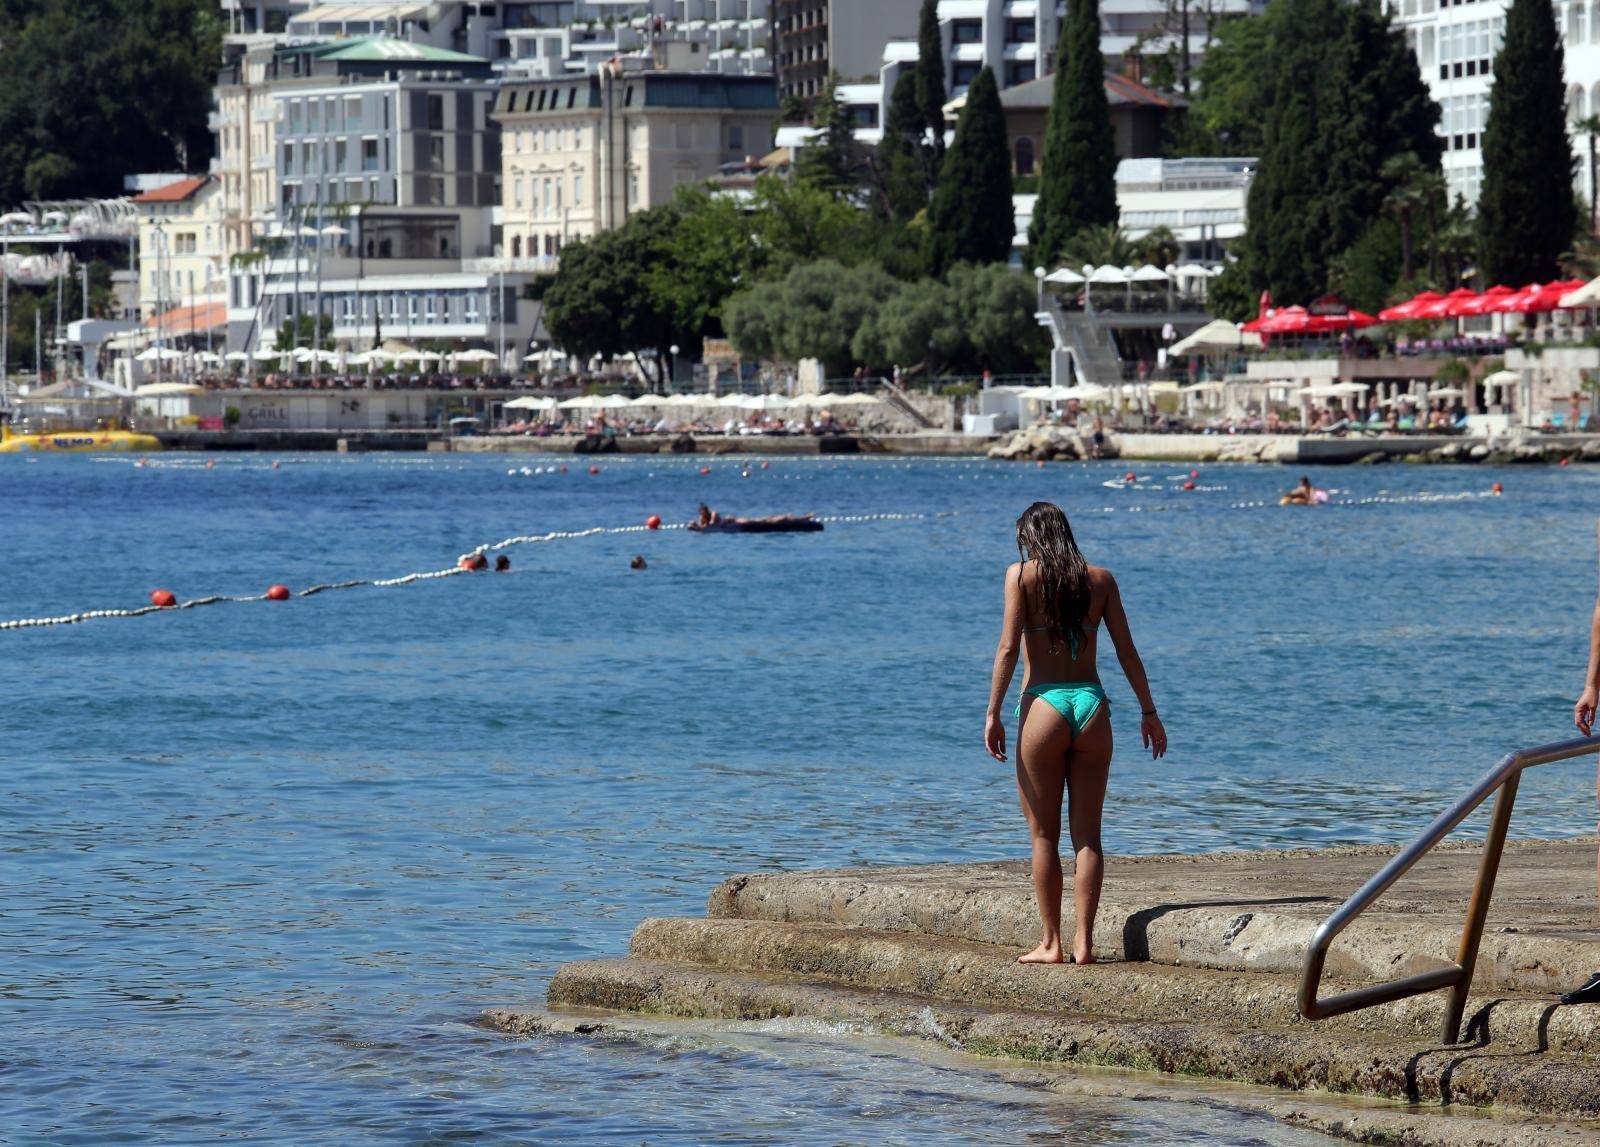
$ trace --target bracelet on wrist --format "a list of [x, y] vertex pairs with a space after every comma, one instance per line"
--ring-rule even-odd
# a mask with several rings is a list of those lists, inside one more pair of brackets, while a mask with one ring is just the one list
[[1157, 709], [1152, 708], [1150, 709], [1142, 710], [1142, 714], [1146, 716], [1152, 716], [1157, 715]]

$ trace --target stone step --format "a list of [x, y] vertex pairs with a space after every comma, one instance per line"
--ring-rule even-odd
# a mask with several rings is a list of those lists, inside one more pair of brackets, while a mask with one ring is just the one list
[[[1104, 957], [1226, 970], [1297, 974], [1314, 929], [1343, 898], [1381, 866], [1390, 849], [1358, 848], [1307, 852], [1112, 858], [1096, 929], [1097, 952]], [[1025, 864], [1008, 862], [911, 868], [875, 868], [743, 875], [727, 880], [712, 893], [707, 908], [711, 917], [813, 923], [922, 934], [1028, 950], [1039, 940], [1039, 924]], [[1482, 990], [1565, 992], [1600, 967], [1600, 934], [1592, 928], [1594, 844], [1509, 845], [1474, 980]], [[1454, 962], [1477, 858], [1474, 848], [1454, 848], [1433, 855], [1334, 942], [1327, 964], [1328, 975], [1358, 981], [1398, 978]], [[1069, 871], [1063, 926], [1068, 935], [1074, 927]], [[1517, 863], [1536, 849], [1543, 872]]]
[[[1019, 965], [1013, 948], [919, 934], [756, 919], [648, 919], [635, 930], [630, 953], [638, 960], [698, 966], [733, 972], [768, 974], [983, 1007], [1100, 1017], [1121, 1021], [1158, 1021], [1181, 1017], [1240, 1031], [1290, 1029], [1427, 1042], [1437, 1038], [1446, 997], [1440, 991], [1309, 1024], [1297, 1016], [1295, 976], [1277, 973], [1241, 973], [1138, 962], [1104, 962], [1087, 967]], [[1490, 990], [1477, 992], [1469, 1001], [1463, 1038], [1488, 1045], [1600, 1056], [1600, 1007], [1561, 1008], [1552, 997]], [[1351, 985], [1330, 982], [1324, 989], [1329, 994]]]
[[[1312, 1024], [1250, 1029], [1214, 1022], [1170, 997], [1165, 1019], [1117, 1019], [1014, 1007], [991, 1007], [880, 990], [866, 991], [792, 977], [689, 966], [647, 958], [572, 963], [561, 968], [547, 990], [550, 1004], [722, 1021], [801, 1017], [871, 1024], [887, 1032], [931, 1038], [971, 1053], [1028, 1061], [1101, 1066], [1196, 1076], [1283, 1089], [1375, 1097], [1421, 1105], [1424, 1112], [1469, 1107], [1494, 1109], [1494, 1113], [1568, 1121], [1600, 1120], [1600, 1072], [1595, 1059], [1501, 1045], [1441, 1048], [1425, 1039], [1374, 1038], [1365, 1033]], [[1377, 1141], [1422, 1144], [1576, 1143], [1600, 1139], [1600, 1123], [1515, 1124], [1473, 1121], [1439, 1120], [1407, 1130], [1391, 1121]], [[506, 1032], [536, 1030], [517, 1012], [492, 1012], [484, 1020]], [[1097, 975], [1104, 967], [1061, 971]], [[1363, 1125], [1358, 1117], [1342, 1130], [1355, 1132]]]

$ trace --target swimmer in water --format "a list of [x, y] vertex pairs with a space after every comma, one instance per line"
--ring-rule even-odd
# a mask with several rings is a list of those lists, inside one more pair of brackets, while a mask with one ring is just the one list
[[[1016, 772], [1018, 791], [1032, 837], [1032, 877], [1043, 928], [1042, 943], [1018, 959], [1023, 963], [1093, 963], [1093, 930], [1103, 879], [1101, 819], [1113, 746], [1107, 699], [1097, 673], [1097, 638], [1102, 622], [1142, 712], [1141, 738], [1155, 759], [1165, 755], [1168, 741], [1133, 641], [1117, 584], [1109, 570], [1089, 565], [1078, 547], [1065, 514], [1056, 505], [1036, 501], [1017, 522], [1016, 537], [1022, 560], [1005, 571], [1003, 628], [995, 657], [984, 735], [985, 748], [997, 761], [1006, 762], [1006, 733], [1000, 709], [1021, 653], [1024, 661], [1024, 690], [1020, 701]], [[1065, 789], [1068, 825], [1075, 856], [1076, 933], [1068, 950], [1061, 935], [1062, 866], [1058, 851]]]
[[511, 563], [508, 555], [500, 554], [496, 559], [494, 566], [495, 572], [511, 572]]
[[1313, 504], [1316, 492], [1308, 476], [1302, 476], [1297, 486], [1284, 496], [1286, 504], [1306, 505]]
[[647, 562], [643, 555], [635, 555], [630, 562], [630, 569], [637, 571], [641, 571], [647, 569]]

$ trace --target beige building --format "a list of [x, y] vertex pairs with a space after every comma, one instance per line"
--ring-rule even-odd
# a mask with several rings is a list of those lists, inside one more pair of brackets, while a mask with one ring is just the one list
[[133, 197], [132, 202], [138, 214], [139, 317], [146, 318], [212, 295], [220, 297], [226, 288], [227, 245], [225, 236], [222, 187], [216, 178], [203, 176], [183, 178]]
[[502, 128], [501, 256], [525, 270], [551, 266], [564, 243], [618, 227], [631, 213], [669, 202], [679, 186], [711, 180], [727, 165], [769, 152], [778, 99], [772, 77], [667, 71], [630, 71], [608, 64], [593, 75], [510, 84], [501, 89], [494, 113]]

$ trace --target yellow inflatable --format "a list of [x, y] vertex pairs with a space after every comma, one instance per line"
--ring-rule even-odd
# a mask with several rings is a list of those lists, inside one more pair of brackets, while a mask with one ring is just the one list
[[42, 453], [157, 452], [163, 449], [160, 440], [151, 435], [122, 430], [63, 431], [48, 433], [13, 434], [0, 423], [0, 453]]

